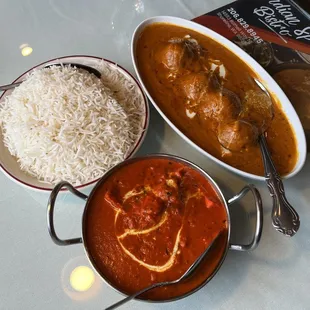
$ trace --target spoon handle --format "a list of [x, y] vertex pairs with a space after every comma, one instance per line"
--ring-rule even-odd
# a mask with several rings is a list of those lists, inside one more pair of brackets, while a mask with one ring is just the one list
[[140, 295], [148, 291], [157, 287], [158, 287], [171, 284], [170, 282], [163, 282], [159, 283], [156, 283], [135, 293], [131, 295], [110, 306], [104, 309], [106, 310], [110, 310], [115, 309], [126, 303]]
[[260, 146], [264, 164], [265, 172], [265, 177], [270, 194], [273, 199], [272, 219], [272, 223], [276, 230], [285, 235], [291, 237], [295, 235], [298, 230], [300, 226], [300, 222], [299, 217], [297, 213], [287, 200], [285, 193], [283, 184], [281, 178], [277, 172], [268, 149], [267, 143], [264, 135], [261, 135], [260, 140]]
[[16, 87], [20, 85], [22, 82], [18, 82], [10, 84], [0, 86], [0, 91], [5, 91]]

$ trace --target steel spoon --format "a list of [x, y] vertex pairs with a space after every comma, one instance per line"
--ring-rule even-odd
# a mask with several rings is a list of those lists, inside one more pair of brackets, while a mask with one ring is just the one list
[[221, 232], [219, 232], [210, 244], [205, 250], [198, 258], [187, 270], [181, 277], [175, 280], [171, 281], [156, 283], [133, 294], [112, 305], [107, 308], [104, 309], [106, 310], [110, 310], [115, 309], [128, 302], [140, 295], [148, 291], [158, 287], [166, 286], [176, 284], [190, 277], [204, 259], [215, 242], [219, 237], [221, 234]]
[[[91, 67], [85, 65], [74, 63], [54, 63], [44, 66], [44, 68], [47, 68], [53, 66], [66, 66], [70, 65], [70, 66], [85, 70], [93, 74], [99, 78], [101, 78], [101, 73], [97, 70]], [[5, 91], [16, 87], [22, 84], [23, 81], [19, 81], [21, 82], [18, 82], [1, 86], [0, 87], [0, 91]]]
[[[276, 169], [270, 154], [267, 144], [266, 139], [263, 133], [259, 138], [260, 150], [261, 150], [264, 166], [265, 178], [270, 194], [273, 199], [273, 205], [271, 217], [272, 219], [272, 223], [276, 230], [285, 235], [291, 237], [295, 235], [298, 230], [300, 226], [300, 220], [298, 214], [288, 201], [286, 197], [284, 187], [281, 178], [278, 173]], [[254, 79], [257, 85], [272, 99], [268, 91], [262, 83], [256, 79]]]

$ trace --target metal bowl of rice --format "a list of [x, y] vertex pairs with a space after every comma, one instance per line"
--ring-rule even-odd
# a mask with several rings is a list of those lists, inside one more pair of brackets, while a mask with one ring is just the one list
[[[141, 145], [145, 137], [149, 122], [149, 108], [147, 99], [139, 84], [131, 74], [120, 66], [111, 61], [97, 57], [87, 56], [68, 56], [55, 59], [42, 63], [22, 74], [13, 82], [24, 81], [21, 85], [12, 90], [4, 92], [0, 98], [0, 169], [12, 180], [25, 187], [40, 191], [51, 191], [59, 181], [67, 181], [81, 189], [94, 184], [110, 169], [119, 163], [133, 156]], [[97, 69], [101, 74], [101, 80], [84, 70], [69, 66], [53, 66], [49, 68], [43, 68], [51, 63], [73, 63], [86, 65]]]

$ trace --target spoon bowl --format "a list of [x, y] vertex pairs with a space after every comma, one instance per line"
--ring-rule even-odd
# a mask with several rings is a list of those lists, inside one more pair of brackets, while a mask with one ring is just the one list
[[[85, 70], [99, 78], [101, 78], [101, 73], [97, 70], [92, 67], [86, 65], [75, 63], [53, 63], [45, 66], [42, 68], [48, 68], [54, 66], [67, 66], [76, 67], [76, 68]], [[23, 81], [19, 81], [19, 82], [14, 83], [0, 86], [0, 91], [5, 91], [17, 87], [23, 83]]]
[[[265, 133], [262, 133], [259, 138], [260, 148], [264, 165], [265, 177], [266, 182], [271, 196], [273, 200], [273, 205], [271, 217], [272, 219], [272, 223], [276, 230], [285, 235], [291, 237], [295, 235], [298, 230], [300, 226], [300, 220], [298, 214], [295, 209], [291, 206], [286, 197], [284, 187], [280, 176], [277, 171], [270, 154], [265, 136]], [[256, 83], [265, 94], [271, 99], [271, 97], [268, 91], [262, 83], [256, 79], [254, 79]]]
[[[285, 195], [284, 187], [281, 178], [276, 169], [269, 151], [266, 139], [266, 132], [274, 116], [274, 112], [272, 98], [264, 85], [258, 79], [254, 78], [254, 80], [260, 91], [254, 91], [249, 94], [245, 101], [245, 111], [242, 112], [241, 119], [247, 120], [248, 116], [254, 127], [257, 127], [258, 131], [257, 130], [258, 135], [254, 139], [255, 143], [259, 143], [264, 166], [265, 178], [270, 194], [273, 199], [272, 219], [272, 223], [276, 230], [285, 235], [291, 237], [298, 231], [300, 224], [299, 216], [293, 207], [289, 203]], [[240, 136], [234, 136], [230, 133], [235, 132], [232, 127], [227, 131], [229, 135], [227, 141], [236, 141], [240, 140]], [[221, 139], [218, 139], [222, 147], [228, 152], [235, 151], [234, 149], [228, 149], [226, 144], [223, 144]]]

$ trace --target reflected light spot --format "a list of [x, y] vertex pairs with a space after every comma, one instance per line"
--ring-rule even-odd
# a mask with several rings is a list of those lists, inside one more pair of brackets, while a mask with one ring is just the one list
[[61, 271], [61, 285], [65, 294], [75, 301], [80, 302], [85, 302], [94, 298], [101, 292], [103, 282], [98, 274], [97, 275], [90, 265], [85, 255], [76, 257], [71, 258], [64, 266]]
[[32, 47], [28, 46], [26, 46], [21, 49], [21, 54], [24, 56], [29, 56], [33, 51]]
[[91, 288], [95, 281], [95, 275], [92, 269], [86, 266], [81, 266], [77, 267], [71, 272], [70, 277], [70, 283], [71, 287], [77, 291], [82, 292], [89, 290]]
[[136, 12], [139, 13], [143, 13], [144, 11], [144, 4], [142, 0], [137, 0], [134, 5], [135, 7]]

